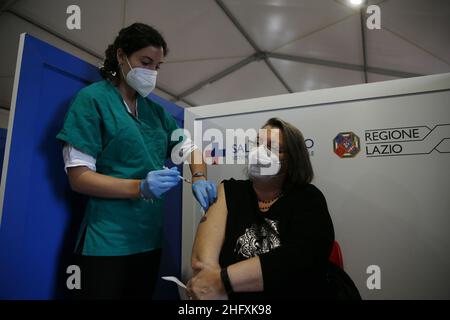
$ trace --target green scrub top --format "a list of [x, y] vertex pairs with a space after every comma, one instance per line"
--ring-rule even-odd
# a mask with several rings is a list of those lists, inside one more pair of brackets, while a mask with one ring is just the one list
[[[111, 82], [104, 80], [81, 89], [72, 102], [66, 115], [63, 127], [56, 138], [71, 145], [96, 159], [96, 172], [102, 174], [118, 178], [131, 179], [144, 179], [149, 171], [162, 169], [166, 158], [170, 156], [172, 148], [181, 141], [171, 141], [170, 136], [178, 127], [172, 116], [165, 111], [163, 107], [138, 95], [137, 103], [138, 119], [128, 112], [119, 91]], [[158, 249], [162, 244], [162, 217], [163, 201], [159, 199], [152, 201], [140, 199], [113, 199], [90, 197], [87, 204], [85, 215], [78, 237], [77, 246], [82, 245], [82, 254], [92, 256], [113, 256], [128, 255]]]

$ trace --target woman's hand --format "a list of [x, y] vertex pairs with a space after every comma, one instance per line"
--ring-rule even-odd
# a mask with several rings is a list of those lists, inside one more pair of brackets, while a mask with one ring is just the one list
[[204, 264], [200, 262], [196, 262], [193, 268], [197, 271], [191, 280], [190, 279], [187, 285], [187, 291], [188, 297], [193, 299], [204, 300], [227, 300], [228, 298], [222, 282], [220, 274], [221, 270], [220, 266], [215, 266]]

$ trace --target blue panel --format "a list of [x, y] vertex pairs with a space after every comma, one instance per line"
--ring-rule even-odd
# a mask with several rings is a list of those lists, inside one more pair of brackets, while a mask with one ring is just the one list
[[[85, 198], [71, 191], [63, 167], [61, 147], [55, 138], [62, 125], [70, 101], [81, 88], [100, 79], [97, 68], [73, 56], [27, 34], [25, 40], [9, 158], [2, 219], [0, 230], [0, 299], [41, 299], [62, 298], [66, 277], [65, 270], [69, 264], [74, 245], [74, 239], [84, 212]], [[176, 226], [176, 231], [169, 230], [175, 237], [175, 252], [179, 247], [181, 227]], [[179, 255], [173, 259], [180, 259]]]
[[[154, 298], [160, 300], [179, 299], [177, 286], [170, 282], [162, 280], [160, 276], [174, 276], [181, 277], [181, 241], [182, 219], [182, 186], [180, 183], [178, 186], [167, 193], [166, 198], [164, 212], [164, 231], [163, 254], [159, 278], [156, 287]], [[176, 120], [179, 127], [183, 129], [184, 119], [184, 109], [151, 93], [150, 99], [164, 107], [166, 111], [170, 113]], [[174, 165], [169, 159], [165, 165], [170, 168]], [[182, 164], [178, 168], [182, 173]]]
[[63, 284], [64, 273], [73, 245], [73, 239], [82, 216], [84, 198], [71, 192], [64, 172], [60, 146], [56, 141], [55, 137], [61, 126], [70, 100], [81, 88], [100, 78], [97, 69], [81, 60], [27, 35], [25, 39], [10, 151], [0, 236], [0, 298], [9, 299], [44, 299], [53, 298], [58, 291], [58, 284]]
[[180, 128], [184, 128], [184, 108], [181, 107], [162, 98], [152, 93], [149, 97], [151, 100], [163, 106], [164, 106], [165, 110], [171, 114], [177, 121], [178, 124]]

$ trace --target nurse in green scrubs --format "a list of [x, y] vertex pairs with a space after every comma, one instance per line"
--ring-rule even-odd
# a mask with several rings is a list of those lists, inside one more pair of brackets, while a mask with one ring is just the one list
[[[167, 54], [167, 43], [156, 29], [144, 24], [136, 23], [121, 30], [113, 43], [105, 50], [106, 57], [101, 72], [105, 80], [90, 85], [80, 91], [73, 100], [57, 138], [63, 142], [63, 155], [69, 180], [72, 190], [90, 196], [76, 246], [76, 262], [81, 268], [81, 290], [77, 291], [76, 297], [91, 299], [151, 298], [160, 262], [162, 238], [163, 204], [162, 195], [182, 181], [176, 168], [168, 169], [163, 167], [165, 160], [170, 157], [172, 149], [180, 142], [190, 153], [194, 147], [188, 139], [171, 141], [171, 133], [178, 128], [174, 119], [159, 105], [146, 98], [156, 85], [157, 72]], [[201, 152], [196, 149], [190, 155], [193, 193], [205, 211], [216, 198], [216, 185], [206, 179], [206, 167], [204, 163], [194, 164], [194, 156], [201, 158]]]

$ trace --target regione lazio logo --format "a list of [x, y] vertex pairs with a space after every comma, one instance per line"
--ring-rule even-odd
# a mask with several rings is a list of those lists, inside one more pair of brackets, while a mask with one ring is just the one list
[[334, 139], [333, 144], [334, 152], [341, 158], [351, 158], [355, 156], [360, 150], [360, 140], [358, 136], [352, 132], [344, 132], [338, 134]]

